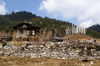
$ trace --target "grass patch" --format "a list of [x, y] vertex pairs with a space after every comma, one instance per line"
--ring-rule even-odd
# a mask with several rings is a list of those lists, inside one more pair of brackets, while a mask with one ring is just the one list
[[[84, 66], [82, 65], [89, 66], [90, 65], [91, 61], [87, 62], [83, 62], [79, 60], [75, 59], [72, 60], [68, 59], [63, 60], [65, 59], [57, 59], [43, 58], [22, 58], [15, 56], [10, 56], [5, 58], [0, 58], [0, 66], [40, 66], [38, 65], [43, 66]], [[99, 66], [100, 65], [99, 61], [100, 62], [99, 60], [93, 60], [92, 63], [93, 62], [92, 66]]]

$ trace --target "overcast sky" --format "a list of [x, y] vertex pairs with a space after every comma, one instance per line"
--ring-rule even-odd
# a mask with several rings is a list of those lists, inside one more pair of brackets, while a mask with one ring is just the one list
[[12, 13], [10, 12], [15, 11], [26, 11], [31, 12], [39, 16], [45, 17], [46, 16], [50, 18], [53, 18], [59, 20], [68, 21], [76, 25], [80, 25], [84, 27], [88, 27], [94, 24], [95, 24], [99, 23], [100, 25], [100, 13], [99, 15], [100, 9], [100, 0], [0, 0], [0, 14]]

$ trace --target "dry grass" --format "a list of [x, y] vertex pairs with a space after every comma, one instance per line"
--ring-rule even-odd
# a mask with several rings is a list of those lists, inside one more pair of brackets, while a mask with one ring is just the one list
[[19, 39], [16, 38], [16, 31], [14, 31], [13, 34], [13, 39], [10, 43], [9, 41], [9, 44], [12, 44], [16, 46], [22, 46], [23, 44], [23, 37]]
[[[21, 58], [14, 56], [10, 56], [5, 58], [0, 58], [0, 66], [84, 66], [82, 65], [87, 66], [91, 65], [90, 64], [90, 60], [89, 62], [83, 62], [76, 59], [71, 60], [67, 59], [65, 60], [61, 59], [57, 59], [43, 58], [40, 59], [36, 58], [38, 59], [34, 58]], [[94, 60], [92, 66], [100, 66], [100, 62], [99, 64], [100, 61]]]
[[0, 41], [0, 47], [2, 47], [2, 43]]
[[88, 35], [80, 34], [73, 34], [75, 35], [71, 35], [64, 37], [65, 41], [68, 40], [66, 41], [70, 40], [68, 41], [79, 40], [85, 40], [86, 41], [91, 39], [93, 37], [86, 36]]
[[0, 33], [0, 37], [6, 37], [10, 35], [12, 34], [10, 32], [6, 33], [5, 31], [1, 31]]

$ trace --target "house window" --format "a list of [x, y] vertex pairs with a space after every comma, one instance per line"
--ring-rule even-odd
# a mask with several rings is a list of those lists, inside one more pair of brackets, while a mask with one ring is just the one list
[[35, 35], [35, 31], [33, 29], [32, 34], [33, 35]]
[[27, 35], [35, 35], [35, 30], [27, 30]]
[[27, 30], [27, 35], [29, 35], [29, 30]]

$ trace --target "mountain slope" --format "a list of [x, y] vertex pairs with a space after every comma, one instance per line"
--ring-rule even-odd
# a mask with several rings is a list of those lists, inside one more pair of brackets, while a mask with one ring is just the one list
[[36, 15], [31, 13], [32, 12], [21, 11], [19, 12], [12, 12], [11, 14], [7, 14], [3, 16], [11, 19], [9, 20], [16, 21], [24, 21], [32, 18], [36, 18], [37, 16]]
[[59, 35], [64, 36], [65, 36], [65, 28], [69, 27], [67, 26], [71, 27], [72, 25], [72, 23], [67, 22], [54, 19], [46, 18], [34, 18], [30, 19], [26, 22], [31, 22], [35, 25], [39, 26], [41, 29], [42, 32], [45, 28], [47, 32], [48, 31], [52, 31], [53, 35], [55, 32], [57, 36], [61, 36]]
[[[61, 37], [65, 36], [65, 30], [68, 26], [71, 27], [72, 27], [72, 23], [64, 21], [62, 21], [58, 20], [45, 17], [46, 18], [39, 17], [34, 14], [30, 13], [32, 12], [20, 11], [22, 12], [15, 12], [17, 13], [13, 12], [11, 14], [1, 15], [0, 16], [0, 31], [11, 32], [13, 31], [12, 26], [16, 25], [17, 24], [25, 21], [26, 19], [28, 23], [29, 22], [32, 22], [32, 24], [40, 27], [40, 29], [41, 27], [40, 32], [43, 32], [44, 28], [46, 32], [48, 31], [52, 31], [53, 35], [57, 34], [55, 35], [59, 36], [63, 36]], [[86, 34], [95, 38], [100, 38], [100, 33], [95, 31], [93, 31], [99, 29], [97, 30], [99, 31], [100, 24], [99, 26], [94, 29], [94, 30], [93, 29], [95, 26], [93, 28], [91, 27], [88, 29], [87, 30]]]
[[95, 24], [97, 25], [94, 25], [88, 28], [89, 29], [94, 30], [100, 32], [100, 25], [99, 24]]

